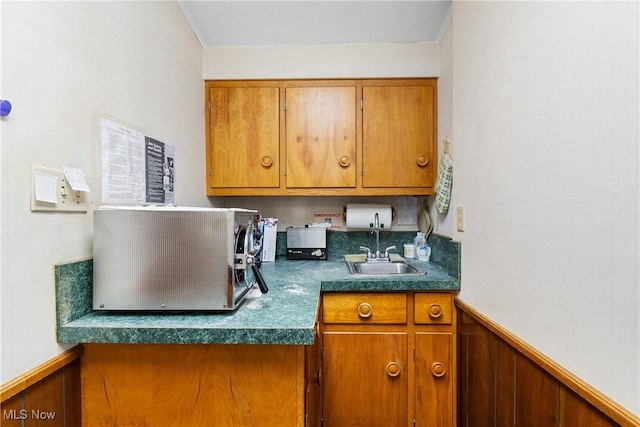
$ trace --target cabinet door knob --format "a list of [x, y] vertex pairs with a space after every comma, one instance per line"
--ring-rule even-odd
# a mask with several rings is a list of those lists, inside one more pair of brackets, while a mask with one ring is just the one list
[[441, 317], [443, 313], [442, 308], [439, 304], [435, 303], [431, 304], [429, 308], [428, 313], [430, 317], [436, 319]]
[[273, 162], [272, 158], [269, 156], [263, 156], [261, 159], [261, 165], [266, 168], [272, 166]]
[[386, 365], [385, 370], [386, 372], [389, 377], [396, 377], [400, 375], [401, 371], [399, 364], [395, 362], [390, 362]]
[[347, 167], [351, 164], [350, 159], [348, 156], [341, 156], [339, 160], [339, 165], [342, 167]]
[[429, 161], [427, 156], [423, 154], [419, 154], [416, 159], [416, 164], [417, 162], [418, 166], [423, 167], [427, 165]]
[[359, 317], [363, 318], [367, 318], [371, 317], [372, 313], [373, 310], [371, 305], [370, 304], [365, 302], [366, 303], [362, 303], [358, 306], [357, 310]]
[[434, 362], [431, 367], [431, 371], [433, 376], [438, 377], [443, 377], [446, 373], [445, 365], [440, 362]]

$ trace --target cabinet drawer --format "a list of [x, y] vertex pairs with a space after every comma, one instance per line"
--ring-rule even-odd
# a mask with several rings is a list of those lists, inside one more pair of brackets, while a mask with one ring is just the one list
[[414, 322], [417, 324], [451, 324], [452, 320], [452, 297], [450, 294], [422, 293], [416, 293], [414, 296]]
[[359, 324], [361, 323], [382, 324], [405, 324], [407, 320], [406, 307], [406, 294], [352, 293], [325, 293], [323, 296], [323, 323], [330, 323]]

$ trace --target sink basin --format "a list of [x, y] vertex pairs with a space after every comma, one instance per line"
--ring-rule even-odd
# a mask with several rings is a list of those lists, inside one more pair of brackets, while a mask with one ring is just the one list
[[423, 275], [427, 273], [404, 261], [377, 262], [355, 261], [347, 261], [350, 274], [355, 275]]

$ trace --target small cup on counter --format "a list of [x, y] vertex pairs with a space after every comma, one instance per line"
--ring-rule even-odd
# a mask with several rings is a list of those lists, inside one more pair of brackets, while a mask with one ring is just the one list
[[405, 243], [404, 246], [404, 257], [407, 258], [415, 258], [415, 245], [412, 243]]

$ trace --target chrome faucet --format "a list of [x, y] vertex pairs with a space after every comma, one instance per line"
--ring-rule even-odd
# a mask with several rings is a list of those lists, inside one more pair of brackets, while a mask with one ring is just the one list
[[[379, 215], [376, 211], [374, 218], [374, 223], [372, 229], [372, 233], [376, 232], [375, 233], [376, 237], [376, 249], [375, 256], [376, 258], [380, 258], [379, 244], [379, 236], [380, 226], [379, 219]], [[384, 227], [384, 224], [381, 226]]]
[[385, 249], [384, 255], [381, 254], [379, 246], [379, 232], [384, 228], [384, 224], [380, 224], [379, 219], [379, 215], [376, 211], [374, 218], [374, 223], [370, 223], [371, 235], [375, 233], [376, 237], [376, 249], [374, 254], [372, 256], [371, 250], [364, 246], [360, 246], [360, 250], [367, 252], [367, 262], [376, 261], [390, 261], [390, 256], [389, 251], [397, 248], [395, 246], [391, 246]]

